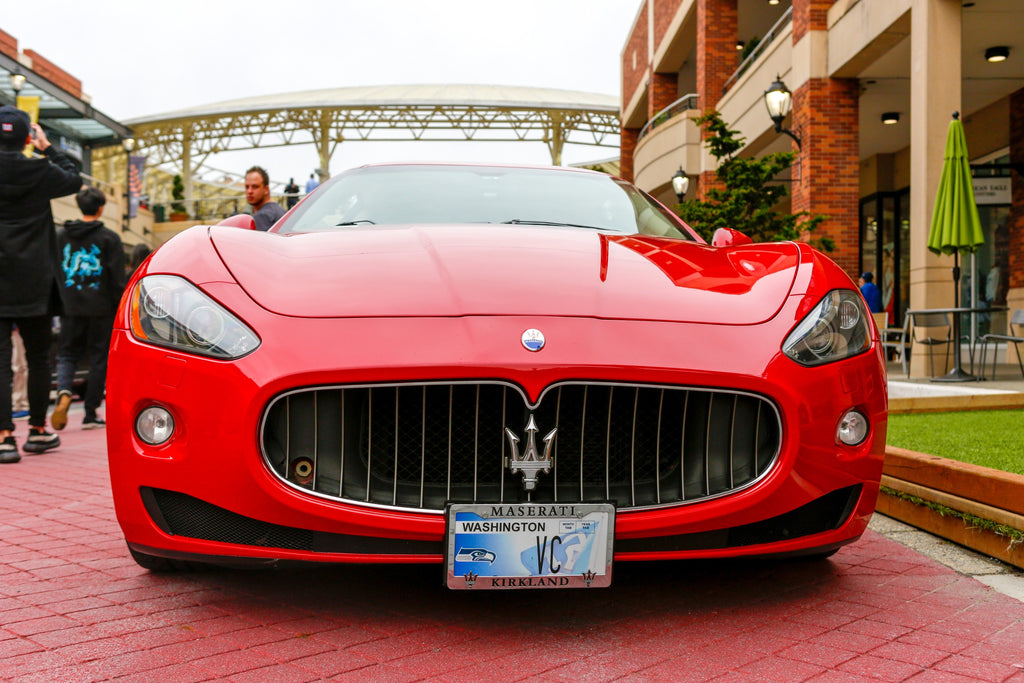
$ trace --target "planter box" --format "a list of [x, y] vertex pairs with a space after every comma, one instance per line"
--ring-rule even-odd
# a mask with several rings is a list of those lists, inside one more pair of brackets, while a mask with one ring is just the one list
[[[967, 514], [1019, 530], [1024, 532], [1024, 476], [1014, 474], [889, 446], [886, 450], [881, 486]], [[1010, 539], [983, 528], [972, 527], [958, 517], [944, 516], [934, 509], [882, 492], [876, 507], [879, 512], [1018, 567], [1024, 568], [1024, 543], [1015, 543]]]

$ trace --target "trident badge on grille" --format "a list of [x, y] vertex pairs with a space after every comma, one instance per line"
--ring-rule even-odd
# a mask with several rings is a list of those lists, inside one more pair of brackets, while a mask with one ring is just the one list
[[538, 472], [549, 473], [552, 464], [551, 455], [552, 445], [557, 429], [553, 429], [543, 438], [544, 448], [543, 456], [538, 449], [536, 442], [536, 435], [538, 431], [534, 417], [531, 412], [526, 428], [527, 436], [526, 448], [520, 456], [518, 449], [519, 437], [510, 429], [506, 428], [506, 435], [509, 441], [512, 452], [512, 457], [505, 460], [512, 474], [523, 472], [523, 486], [526, 491], [532, 491], [536, 488]]

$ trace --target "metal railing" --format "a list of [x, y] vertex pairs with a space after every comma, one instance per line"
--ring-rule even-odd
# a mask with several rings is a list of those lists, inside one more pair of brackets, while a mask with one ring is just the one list
[[685, 111], [698, 108], [698, 95], [694, 93], [690, 93], [678, 99], [654, 115], [642, 128], [638, 136], [638, 141], [644, 138], [650, 131], [675, 117], [677, 115]]
[[81, 172], [80, 175], [86, 183], [88, 185], [100, 189], [108, 199], [111, 197], [118, 198], [122, 196], [113, 185], [107, 182]]
[[[182, 199], [155, 203], [149, 205], [155, 216], [157, 222], [172, 221], [171, 215], [184, 214], [187, 218], [177, 220], [197, 220], [215, 222], [234, 215], [251, 212], [249, 205], [243, 195], [231, 194], [196, 198], [189, 200]], [[287, 208], [287, 194], [274, 195], [272, 199]], [[295, 193], [296, 198], [302, 197], [302, 193]]]
[[726, 80], [722, 90], [722, 95], [725, 95], [729, 90], [750, 66], [765, 50], [792, 20], [792, 7], [789, 7], [745, 59], [740, 64], [734, 73]]

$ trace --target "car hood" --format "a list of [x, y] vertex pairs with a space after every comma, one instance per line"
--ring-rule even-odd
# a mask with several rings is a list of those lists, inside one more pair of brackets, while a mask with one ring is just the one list
[[261, 233], [225, 227], [211, 227], [211, 238], [224, 263], [244, 290], [261, 306], [280, 315], [308, 317], [464, 316], [469, 315], [569, 316], [754, 325], [772, 318], [792, 289], [800, 252], [794, 243], [776, 243], [717, 248], [684, 240], [639, 236], [612, 235], [584, 229], [519, 226], [466, 225], [350, 227], [336, 232], [291, 234]]

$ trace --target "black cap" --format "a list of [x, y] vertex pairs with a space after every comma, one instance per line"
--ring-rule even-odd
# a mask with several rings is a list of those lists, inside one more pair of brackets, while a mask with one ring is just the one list
[[870, 272], [864, 272], [861, 276], [861, 278], [865, 280], [865, 282], [871, 282], [873, 279], [873, 274]]
[[10, 105], [2, 105], [0, 109], [0, 141], [7, 143], [25, 143], [30, 134], [31, 126], [30, 119], [27, 113]]

